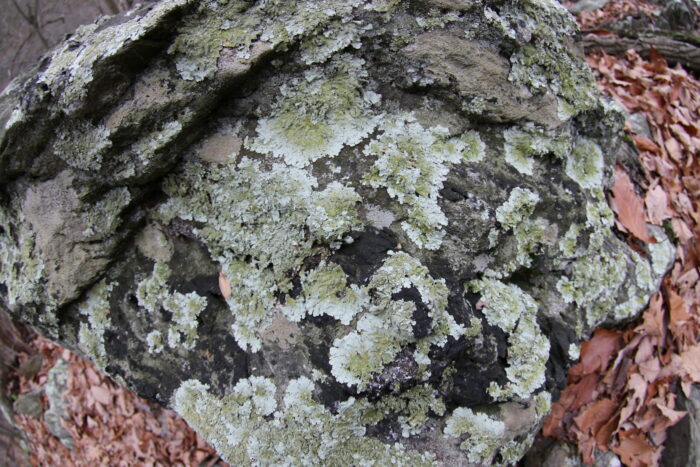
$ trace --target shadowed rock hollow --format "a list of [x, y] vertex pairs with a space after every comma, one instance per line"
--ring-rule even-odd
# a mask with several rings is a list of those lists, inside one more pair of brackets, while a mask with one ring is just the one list
[[514, 463], [522, 456], [565, 381], [566, 368], [578, 358], [578, 344], [595, 326], [628, 320], [642, 310], [672, 258], [673, 250], [662, 231], [652, 231], [658, 241], [639, 254], [617, 239], [604, 193], [620, 146], [621, 113], [598, 95], [593, 78], [574, 46], [575, 23], [555, 1], [381, 0], [279, 1], [173, 0], [150, 4], [126, 16], [103, 19], [76, 32], [0, 96], [0, 288], [3, 308], [92, 359], [105, 371], [145, 397], [173, 407], [233, 465], [457, 465]]

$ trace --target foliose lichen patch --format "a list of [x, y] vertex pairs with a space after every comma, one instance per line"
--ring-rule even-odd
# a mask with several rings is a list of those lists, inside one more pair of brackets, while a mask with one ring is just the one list
[[465, 440], [459, 446], [465, 451], [470, 462], [480, 464], [492, 458], [498, 448], [505, 431], [505, 423], [484, 413], [475, 412], [471, 409], [466, 407], [458, 407], [447, 418], [444, 430], [445, 436], [460, 437], [467, 435]]
[[[197, 341], [198, 316], [207, 307], [207, 299], [194, 292], [185, 294], [171, 291], [167, 283], [171, 273], [170, 268], [163, 261], [156, 261], [151, 275], [137, 284], [136, 295], [138, 304], [149, 312], [152, 320], [156, 317], [161, 308], [172, 314], [172, 322], [167, 327], [167, 344], [174, 349], [181, 346], [188, 350], [193, 349]], [[150, 352], [159, 353], [163, 348], [163, 337], [160, 330], [154, 330], [147, 335], [146, 339]]]
[[536, 321], [538, 305], [534, 299], [514, 284], [506, 284], [496, 279], [482, 279], [469, 283], [470, 290], [479, 293], [483, 302], [482, 312], [490, 325], [499, 327], [508, 334], [507, 361], [506, 373], [509, 383], [503, 388], [493, 381], [490, 385], [488, 391], [495, 400], [507, 400], [516, 396], [527, 400], [545, 381], [545, 371], [550, 345], [548, 340], [541, 331]]
[[462, 136], [452, 136], [447, 128], [440, 126], [425, 128], [410, 114], [385, 116], [380, 129], [382, 133], [378, 138], [369, 142], [364, 150], [364, 155], [376, 157], [376, 161], [364, 179], [367, 184], [376, 188], [381, 187], [386, 188], [388, 195], [408, 207], [407, 220], [400, 224], [408, 236], [418, 247], [434, 250], [439, 248], [445, 233], [442, 229], [448, 222], [438, 203], [440, 190], [449, 170], [450, 165], [465, 161], [474, 162], [482, 160], [484, 152], [484, 145], [477, 133], [469, 132]]
[[[187, 4], [189, 0], [174, 0], [156, 4], [148, 12], [130, 22], [115, 24], [100, 28], [98, 24], [81, 26], [72, 37], [52, 53], [48, 66], [38, 78], [38, 82], [56, 91], [61, 107], [68, 112], [75, 103], [83, 99], [93, 80], [93, 67], [95, 63], [118, 54], [130, 43], [140, 40], [157, 25], [162, 22], [163, 18]], [[62, 92], [58, 92], [57, 86], [62, 87]]]
[[342, 234], [361, 226], [354, 203], [359, 199], [353, 189], [337, 183], [328, 185], [324, 190], [314, 191], [318, 181], [306, 171], [275, 163], [270, 170], [265, 170], [259, 162], [244, 158], [237, 165], [207, 166], [197, 163], [188, 163], [179, 175], [171, 177], [163, 187], [171, 198], [159, 209], [166, 222], [175, 217], [200, 223], [205, 227], [194, 229], [221, 267], [223, 273], [237, 293], [228, 299], [228, 303], [236, 318], [234, 334], [240, 346], [258, 350], [260, 346], [257, 330], [266, 326], [268, 314], [275, 304], [275, 292], [289, 292], [291, 285], [288, 271], [299, 271], [304, 259], [312, 250], [315, 241], [326, 244], [342, 241]]
[[504, 148], [505, 160], [519, 172], [525, 175], [533, 175], [536, 160], [534, 156], [544, 156], [548, 154], [561, 158], [570, 152], [571, 145], [570, 138], [566, 131], [549, 131], [528, 123], [520, 127], [511, 127], [504, 132], [505, 143]]
[[265, 154], [269, 152], [283, 159], [288, 165], [303, 167], [321, 157], [337, 155], [344, 146], [355, 146], [374, 129], [380, 116], [371, 108], [380, 102], [380, 96], [366, 87], [367, 72], [363, 70], [364, 60], [341, 54], [324, 67], [315, 67], [305, 70], [303, 77], [296, 78], [281, 86], [280, 95], [269, 114], [259, 120], [255, 138], [246, 140], [246, 148]]
[[[432, 465], [434, 457], [430, 454], [406, 450], [401, 443], [388, 444], [365, 436], [366, 429], [361, 420], [364, 404], [352, 398], [340, 404], [334, 413], [314, 400], [315, 383], [305, 377], [290, 380], [281, 398], [283, 403], [278, 403], [276, 396], [278, 389], [271, 380], [259, 377], [252, 377], [240, 381], [229, 395], [219, 398], [210, 394], [207, 386], [196, 380], [185, 381], [173, 396], [173, 407], [225, 457], [249, 465], [257, 463], [265, 465], [344, 465], [351, 463], [359, 465], [374, 464], [405, 466]], [[219, 421], [214, 425], [211, 420]]]
[[521, 0], [500, 7], [498, 12], [490, 9], [487, 18], [507, 36], [517, 42], [519, 46], [510, 58], [511, 68], [509, 79], [515, 83], [527, 85], [533, 93], [554, 92], [558, 98], [559, 118], [564, 121], [582, 111], [593, 108], [599, 99], [591, 70], [579, 59], [574, 57], [570, 49], [561, 39], [562, 35], [569, 36], [576, 31], [577, 27], [572, 17], [558, 2], [550, 0]]
[[35, 235], [25, 224], [21, 211], [16, 211], [0, 206], [0, 283], [4, 284], [7, 292], [7, 304], [11, 307], [26, 305], [40, 300], [42, 272], [44, 267], [42, 260], [35, 247]]
[[109, 362], [108, 356], [104, 344], [104, 332], [109, 328], [110, 324], [109, 314], [110, 310], [109, 296], [116, 283], [108, 283], [104, 280], [91, 288], [82, 304], [78, 308], [81, 315], [87, 317], [87, 322], [81, 322], [78, 337], [78, 344], [82, 351], [90, 357], [101, 370], [104, 371]]
[[[176, 68], [184, 80], [202, 81], [214, 75], [217, 70], [217, 61], [223, 48], [234, 49], [241, 58], [248, 58], [255, 42], [264, 42], [275, 48], [282, 48], [294, 40], [308, 35], [312, 38], [304, 52], [304, 60], [308, 63], [322, 61], [323, 57], [357, 41], [356, 35], [359, 28], [348, 16], [362, 1], [358, 0], [344, 1], [330, 0], [292, 4], [283, 0], [266, 0], [253, 4], [240, 0], [233, 0], [225, 2], [201, 2], [196, 14], [180, 28], [180, 33], [168, 51], [176, 57]], [[325, 28], [332, 22], [338, 33], [322, 39]]]
[[[382, 266], [371, 279], [367, 287], [373, 297], [369, 305], [369, 310], [358, 318], [354, 331], [334, 341], [329, 354], [332, 374], [339, 382], [356, 386], [362, 391], [374, 375], [380, 372], [384, 366], [394, 360], [403, 347], [414, 343], [413, 359], [418, 363], [418, 378], [425, 379], [430, 375], [427, 369], [430, 360], [428, 352], [432, 346], [444, 347], [448, 337], [457, 338], [467, 331], [446, 311], [448, 290], [443, 281], [432, 279], [427, 270], [419, 261], [405, 253], [399, 252], [389, 256]], [[414, 286], [420, 294], [421, 304], [428, 308], [427, 314], [430, 319], [430, 328], [426, 337], [416, 338], [413, 330], [416, 305], [413, 301], [398, 300], [394, 298], [395, 294]]]

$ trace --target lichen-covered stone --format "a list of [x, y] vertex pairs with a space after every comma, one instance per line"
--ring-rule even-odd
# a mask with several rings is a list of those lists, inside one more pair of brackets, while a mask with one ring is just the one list
[[557, 2], [547, 0], [469, 1], [449, 0], [299, 1], [184, 0], [150, 3], [129, 14], [84, 27], [0, 95], [0, 306], [95, 360], [102, 369], [146, 397], [174, 407], [233, 464], [240, 465], [510, 465], [522, 456], [565, 381], [566, 368], [578, 357], [579, 342], [597, 326], [631, 319], [644, 307], [673, 257], [673, 246], [660, 229], [649, 229], [658, 242], [636, 253], [617, 238], [605, 194], [620, 144], [620, 116], [596, 91], [592, 76], [573, 46], [574, 22]]

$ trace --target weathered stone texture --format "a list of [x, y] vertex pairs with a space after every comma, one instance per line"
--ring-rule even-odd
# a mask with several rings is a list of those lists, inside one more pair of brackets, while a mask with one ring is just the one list
[[0, 96], [0, 242], [2, 306], [45, 333], [81, 351], [141, 395], [172, 406], [235, 465], [510, 464], [522, 456], [578, 354], [578, 342], [596, 326], [631, 319], [644, 307], [674, 253], [662, 231], [652, 231], [659, 242], [638, 253], [617, 238], [605, 196], [620, 139], [621, 114], [598, 95], [593, 78], [572, 43], [576, 24], [553, 0], [478, 1], [438, 0], [311, 1], [171, 0], [147, 5], [134, 12], [81, 28]]

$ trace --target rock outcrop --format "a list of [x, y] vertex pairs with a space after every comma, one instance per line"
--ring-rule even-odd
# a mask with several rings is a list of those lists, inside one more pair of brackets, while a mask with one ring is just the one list
[[44, 333], [89, 356], [105, 371], [143, 396], [173, 407], [230, 462], [237, 465], [449, 465], [510, 464], [522, 457], [565, 379], [566, 368], [577, 359], [578, 343], [596, 326], [628, 320], [642, 310], [674, 254], [662, 231], [652, 231], [657, 241], [638, 253], [617, 238], [605, 194], [620, 144], [621, 113], [597, 93], [593, 77], [574, 46], [575, 23], [553, 0], [343, 0], [310, 1], [167, 0], [81, 28], [0, 96], [0, 288], [3, 306]]

